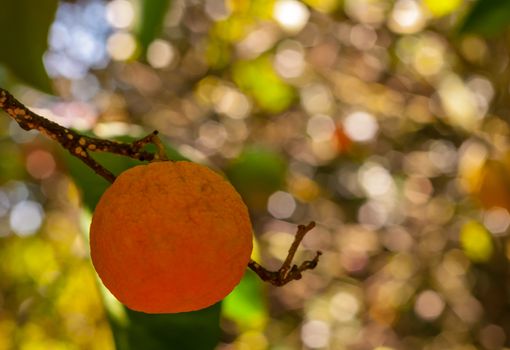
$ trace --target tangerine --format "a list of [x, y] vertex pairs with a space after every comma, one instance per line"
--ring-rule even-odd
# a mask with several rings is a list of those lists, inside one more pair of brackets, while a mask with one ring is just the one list
[[161, 161], [133, 167], [120, 174], [102, 196], [95, 209], [90, 229], [90, 245], [92, 262], [103, 283], [117, 299], [131, 309], [148, 313], [172, 313], [192, 311], [207, 307], [223, 299], [240, 281], [248, 264], [252, 249], [252, 229], [247, 208], [233, 186], [221, 176], [207, 167], [186, 161]]

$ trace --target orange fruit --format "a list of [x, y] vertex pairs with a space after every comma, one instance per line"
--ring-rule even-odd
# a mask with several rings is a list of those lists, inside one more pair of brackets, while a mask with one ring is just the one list
[[96, 206], [90, 229], [90, 245], [92, 262], [101, 280], [117, 299], [131, 309], [148, 313], [171, 313], [192, 311], [207, 307], [223, 299], [240, 281], [248, 264], [252, 249], [252, 229], [247, 208], [234, 188], [220, 175], [204, 166], [184, 161], [175, 162], [165, 161], [133, 167], [122, 173], [105, 192]]

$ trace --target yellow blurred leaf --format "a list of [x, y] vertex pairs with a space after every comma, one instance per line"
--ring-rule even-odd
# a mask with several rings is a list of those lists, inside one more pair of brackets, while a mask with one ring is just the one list
[[474, 262], [485, 262], [489, 260], [493, 252], [493, 245], [491, 236], [484, 226], [475, 221], [470, 221], [463, 225], [461, 230], [460, 239], [461, 245], [467, 257]]
[[424, 0], [425, 5], [435, 17], [441, 17], [449, 14], [453, 12], [459, 8], [462, 3], [462, 0]]
[[249, 30], [254, 24], [253, 18], [239, 15], [237, 16], [232, 16], [220, 21], [216, 22], [211, 32], [214, 36], [216, 38], [228, 43], [234, 43], [240, 40], [245, 36], [246, 36]]
[[341, 4], [341, 0], [304, 0], [304, 2], [313, 8], [319, 11], [327, 13], [331, 13], [336, 10], [338, 9]]
[[320, 187], [316, 182], [305, 176], [298, 176], [300, 175], [290, 178], [289, 183], [289, 189], [293, 196], [304, 202], [310, 202], [316, 199], [320, 196]]
[[61, 282], [62, 284], [60, 293], [56, 302], [56, 307], [59, 313], [65, 318], [72, 314], [77, 314], [88, 315], [92, 320], [100, 319], [103, 315], [98, 291], [96, 287], [96, 282], [92, 267], [88, 264], [82, 263], [73, 267], [73, 273], [68, 275], [65, 280]]
[[253, 97], [261, 109], [274, 113], [278, 113], [288, 108], [296, 96], [293, 88], [282, 80], [274, 71], [270, 56], [266, 55], [250, 61], [238, 61], [233, 68], [233, 76], [234, 80], [240, 89]]
[[13, 335], [16, 330], [16, 324], [13, 320], [3, 317], [5, 318], [0, 321], [0, 339], [3, 339], [0, 343], [0, 350], [9, 350], [14, 348], [14, 346]]

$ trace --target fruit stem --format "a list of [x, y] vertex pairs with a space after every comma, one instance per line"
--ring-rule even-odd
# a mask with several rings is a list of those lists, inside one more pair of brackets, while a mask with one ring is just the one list
[[253, 260], [250, 260], [248, 267], [254, 271], [263, 281], [266, 281], [276, 286], [282, 286], [294, 280], [298, 280], [302, 278], [302, 274], [305, 270], [314, 269], [317, 265], [322, 252], [317, 250], [315, 257], [311, 260], [305, 261], [299, 265], [291, 265], [292, 261], [299, 246], [305, 235], [315, 227], [315, 222], [311, 221], [308, 225], [299, 225], [294, 241], [289, 249], [288, 254], [281, 267], [276, 271], [270, 271], [265, 268]]

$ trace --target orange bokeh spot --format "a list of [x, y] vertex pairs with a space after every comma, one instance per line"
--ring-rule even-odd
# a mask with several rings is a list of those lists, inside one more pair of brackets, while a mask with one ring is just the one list
[[344, 128], [340, 125], [337, 125], [337, 126], [334, 133], [333, 139], [337, 152], [341, 154], [349, 152], [352, 146], [352, 141], [349, 137], [345, 132]]

